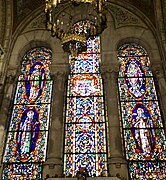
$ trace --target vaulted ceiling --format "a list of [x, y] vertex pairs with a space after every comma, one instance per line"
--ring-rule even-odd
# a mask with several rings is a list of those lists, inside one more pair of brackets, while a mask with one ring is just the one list
[[[25, 20], [27, 16], [31, 15], [33, 13], [38, 9], [40, 8], [44, 10], [45, 4], [45, 0], [13, 0], [13, 14], [14, 19], [13, 20], [13, 32], [20, 23]], [[151, 21], [154, 25], [155, 20], [154, 11], [154, 7], [152, 1], [152, 0], [115, 0], [109, 0], [114, 3], [119, 3], [122, 7], [124, 4], [125, 8], [127, 3], [129, 7], [130, 5], [130, 9], [133, 6], [137, 8], [145, 14]]]

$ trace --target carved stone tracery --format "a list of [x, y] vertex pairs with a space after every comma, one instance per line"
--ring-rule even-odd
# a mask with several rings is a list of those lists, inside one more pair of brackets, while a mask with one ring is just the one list
[[110, 3], [108, 6], [108, 9], [111, 14], [112, 15], [114, 19], [115, 27], [118, 28], [125, 26], [132, 25], [136, 25], [142, 27], [146, 27], [146, 25], [134, 14], [130, 12], [124, 8], [120, 7], [121, 6], [115, 5]]

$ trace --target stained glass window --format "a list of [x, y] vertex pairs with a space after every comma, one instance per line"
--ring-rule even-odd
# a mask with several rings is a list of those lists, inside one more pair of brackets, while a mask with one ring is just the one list
[[70, 73], [68, 82], [67, 103], [66, 115], [65, 130], [65, 137], [64, 160], [64, 169], [66, 176], [70, 175], [75, 176], [77, 171], [82, 167], [87, 169], [89, 176], [101, 176], [99, 175], [107, 176], [107, 163], [106, 128], [106, 122], [104, 112], [103, 88], [102, 83], [102, 79], [100, 73], [99, 67], [100, 59], [100, 37], [96, 37], [93, 39], [87, 39], [87, 51], [81, 54], [74, 60], [69, 56], [70, 68]]
[[129, 167], [130, 179], [140, 180], [141, 179], [165, 179], [166, 171], [166, 147], [165, 142], [166, 142], [164, 129], [156, 91], [153, 77], [152, 73], [149, 68], [150, 63], [148, 54], [144, 48], [135, 44], [126, 44], [119, 48], [118, 53], [118, 59], [120, 63], [120, 68], [118, 81], [119, 87], [119, 93], [123, 135], [124, 139], [125, 151], [126, 158], [129, 163]]
[[50, 76], [49, 65], [51, 61], [52, 55], [51, 50], [43, 47], [35, 48], [26, 53], [26, 54], [23, 58], [22, 64], [21, 73], [18, 79], [14, 102], [13, 108], [11, 116], [8, 130], [6, 146], [3, 158], [4, 167], [3, 170], [3, 180], [11, 179], [20, 180], [24, 179], [28, 180], [33, 179], [42, 179], [42, 165], [46, 158], [47, 141], [48, 133], [50, 110], [51, 97], [52, 89], [52, 81]]

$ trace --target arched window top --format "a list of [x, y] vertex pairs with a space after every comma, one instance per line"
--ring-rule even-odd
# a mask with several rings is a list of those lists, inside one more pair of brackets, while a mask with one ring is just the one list
[[49, 65], [51, 60], [51, 56], [52, 54], [51, 50], [43, 47], [39, 47], [31, 50], [27, 52], [23, 58], [22, 63], [21, 73], [18, 79], [13, 107], [7, 134], [6, 146], [3, 158], [3, 163], [4, 165], [2, 179], [42, 179], [42, 169], [43, 163], [46, 159], [46, 154], [49, 124], [52, 89], [52, 85], [53, 83], [50, 77]]
[[[45, 75], [44, 79], [50, 79], [50, 73], [49, 66], [51, 62], [52, 58], [52, 53], [51, 49], [50, 49], [43, 47], [37, 47], [39, 48], [34, 48], [26, 53], [24, 56], [22, 60], [21, 75], [19, 76], [19, 80], [27, 80], [27, 76], [31, 75], [34, 70], [38, 70], [37, 71], [41, 70]], [[30, 80], [35, 80], [35, 77], [32, 79]]]
[[147, 51], [141, 46], [135, 43], [127, 43], [123, 45], [118, 49], [118, 56], [126, 57], [127, 56], [144, 56], [148, 55]]
[[46, 60], [50, 59], [48, 60], [52, 59], [52, 50], [48, 48], [44, 47], [37, 47], [35, 48], [34, 48], [30, 50], [24, 55], [23, 60], [30, 60], [34, 61], [38, 59]]
[[162, 121], [154, 80], [151, 72], [149, 68], [150, 63], [148, 55], [145, 49], [139, 45], [132, 43], [134, 44], [125, 44], [119, 48], [118, 53], [118, 60], [120, 63], [120, 68], [118, 80], [119, 92], [120, 109], [122, 122], [122, 131], [124, 139], [124, 146], [126, 159], [129, 163], [130, 179], [163, 179], [163, 173], [165, 166], [166, 155], [165, 154], [165, 134]]
[[129, 43], [131, 44], [125, 44], [118, 49], [118, 60], [120, 63], [120, 67], [119, 76], [122, 77], [143, 77], [152, 76], [152, 73], [149, 68], [150, 64], [150, 62], [148, 54], [144, 48], [134, 43]]

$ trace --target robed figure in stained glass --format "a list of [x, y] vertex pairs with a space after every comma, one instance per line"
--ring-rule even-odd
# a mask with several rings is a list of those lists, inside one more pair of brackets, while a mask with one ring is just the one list
[[29, 109], [25, 110], [22, 116], [21, 120], [18, 124], [18, 131], [16, 136], [17, 146], [17, 153], [18, 151], [20, 161], [25, 162], [29, 160], [30, 154], [32, 152], [35, 150], [35, 146], [39, 135], [39, 127], [40, 129], [39, 117], [38, 112], [34, 109], [36, 108], [27, 108]]
[[146, 154], [146, 156], [151, 153], [154, 149], [155, 145], [155, 134], [153, 130], [149, 128], [154, 128], [154, 126], [152, 122], [153, 121], [149, 119], [149, 115], [147, 109], [146, 112], [147, 116], [145, 116], [145, 111], [143, 107], [143, 106], [140, 105], [140, 108], [138, 105], [135, 109], [136, 113], [133, 114], [137, 115], [135, 117], [135, 123], [133, 123], [132, 131], [134, 136], [137, 147], [137, 150], [142, 153]]
[[30, 103], [34, 103], [41, 94], [44, 86], [45, 82], [44, 80], [46, 79], [45, 76], [45, 71], [42, 63], [37, 61], [38, 62], [35, 62], [33, 66], [30, 69], [30, 74], [27, 76], [25, 85], [26, 89], [26, 96], [27, 96]]
[[130, 60], [132, 61], [129, 61], [126, 69], [126, 73], [129, 78], [126, 79], [126, 82], [129, 88], [129, 92], [137, 98], [139, 98], [143, 95], [145, 91], [143, 75], [144, 73], [141, 68], [139, 62], [135, 60]]

